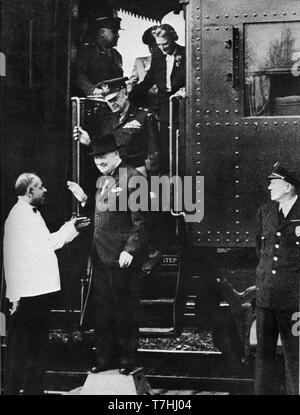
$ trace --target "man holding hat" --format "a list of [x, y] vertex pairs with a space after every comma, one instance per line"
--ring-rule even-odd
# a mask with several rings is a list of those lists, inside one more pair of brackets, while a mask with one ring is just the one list
[[122, 62], [122, 58], [119, 52], [113, 47], [117, 45], [119, 37], [120, 23], [121, 19], [114, 16], [112, 12], [98, 13], [98, 17], [90, 21], [89, 29], [96, 42], [92, 44], [84, 45], [79, 52], [77, 61], [76, 76], [77, 85], [83, 94], [86, 96], [97, 94], [101, 92], [97, 86], [99, 82], [106, 79], [119, 77], [123, 76]]
[[[112, 133], [101, 137], [94, 143], [92, 155], [96, 166], [102, 174], [96, 184], [96, 193], [94, 241], [95, 250], [93, 283], [95, 314], [95, 336], [97, 360], [97, 365], [92, 369], [93, 373], [107, 370], [118, 365], [121, 374], [127, 374], [134, 368], [138, 337], [139, 280], [140, 265], [144, 262], [144, 251], [147, 244], [147, 235], [145, 213], [137, 209], [133, 211], [128, 201], [130, 196], [135, 189], [134, 181], [140, 174], [136, 169], [123, 162], [119, 154], [121, 148], [116, 142]], [[127, 204], [124, 209], [124, 196]]]
[[257, 334], [257, 345], [255, 387], [255, 394], [274, 394], [275, 360], [278, 337], [280, 333], [285, 364], [286, 376], [286, 386], [287, 394], [299, 395], [299, 337], [295, 336], [292, 327], [295, 322], [295, 313], [299, 312], [300, 247], [300, 201], [298, 195], [300, 180], [299, 172], [278, 162], [274, 165], [272, 173], [268, 178], [270, 182], [269, 187], [271, 201], [260, 208], [257, 214], [256, 232], [259, 261], [256, 272], [257, 285], [256, 302]]
[[[101, 87], [103, 99], [105, 100], [111, 111], [105, 118], [101, 118], [99, 129], [102, 134], [113, 133], [116, 140], [117, 144], [122, 146], [120, 149], [120, 155], [122, 159], [145, 175], [147, 170], [152, 174], [158, 174], [160, 170], [160, 148], [158, 124], [155, 116], [152, 111], [145, 108], [135, 106], [129, 101], [126, 83], [127, 77], [105, 80], [99, 86]], [[80, 128], [75, 128], [74, 135], [75, 140], [78, 136], [82, 144], [89, 145], [91, 141], [88, 133]]]

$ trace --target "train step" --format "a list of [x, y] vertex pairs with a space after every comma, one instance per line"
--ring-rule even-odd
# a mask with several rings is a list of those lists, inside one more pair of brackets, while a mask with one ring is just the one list
[[[145, 379], [152, 389], [154, 394], [164, 395], [175, 394], [218, 394], [249, 395], [253, 394], [254, 386], [254, 380], [250, 378], [216, 377], [195, 376], [161, 375], [146, 375]], [[88, 376], [88, 372], [63, 372], [47, 371], [46, 380], [46, 384], [47, 388], [46, 393], [51, 394], [81, 394], [82, 387], [86, 381]]]

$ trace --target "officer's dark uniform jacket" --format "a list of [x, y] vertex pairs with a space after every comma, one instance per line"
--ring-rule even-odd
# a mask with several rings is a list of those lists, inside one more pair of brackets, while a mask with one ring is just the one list
[[134, 257], [134, 263], [131, 265], [139, 265], [143, 263], [144, 259], [144, 251], [147, 241], [146, 217], [145, 212], [139, 211], [132, 211], [130, 207], [119, 209], [119, 204], [122, 197], [126, 197], [121, 201], [126, 203], [128, 196], [136, 189], [132, 180], [135, 176], [141, 176], [141, 174], [135, 169], [122, 162], [115, 170], [111, 176], [102, 176], [98, 179], [97, 184], [95, 210], [95, 225], [94, 235], [95, 247], [100, 260], [105, 266], [115, 266], [119, 267], [118, 260], [121, 252], [126, 251]]
[[76, 78], [77, 84], [81, 91], [86, 95], [92, 94], [96, 84], [104, 80], [116, 78], [123, 76], [122, 62], [122, 58], [120, 54], [116, 49], [112, 48], [107, 51], [101, 48], [99, 45], [92, 44], [90, 45], [84, 45], [79, 51], [76, 69]]
[[300, 199], [298, 198], [286, 217], [280, 222], [279, 215], [279, 205], [275, 202], [271, 202], [263, 206], [258, 210], [256, 227], [257, 247], [259, 258], [259, 262], [256, 273], [257, 285], [256, 304], [260, 307], [276, 310], [287, 311], [295, 311], [299, 310], [299, 289], [300, 267], [300, 238], [297, 234], [300, 230]]
[[114, 134], [117, 144], [122, 146], [119, 150], [120, 156], [123, 161], [134, 167], [140, 167], [145, 165], [145, 160], [149, 157], [149, 169], [151, 174], [155, 174], [159, 172], [160, 154], [159, 134], [157, 121], [153, 112], [145, 108], [137, 107], [131, 104], [124, 118], [120, 123], [118, 116], [112, 114], [104, 120], [105, 130]]

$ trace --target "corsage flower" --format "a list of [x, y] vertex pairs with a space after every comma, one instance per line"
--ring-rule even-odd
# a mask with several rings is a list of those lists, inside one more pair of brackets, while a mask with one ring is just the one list
[[175, 58], [175, 66], [178, 67], [181, 65], [182, 56], [180, 55], [176, 55]]
[[296, 226], [295, 229], [295, 233], [297, 237], [300, 237], [300, 226]]

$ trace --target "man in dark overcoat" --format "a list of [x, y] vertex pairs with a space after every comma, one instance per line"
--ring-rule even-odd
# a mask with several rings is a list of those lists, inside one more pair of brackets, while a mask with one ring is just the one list
[[95, 317], [95, 336], [97, 360], [97, 365], [91, 371], [95, 373], [109, 369], [116, 365], [116, 359], [121, 373], [128, 374], [135, 365], [138, 337], [139, 280], [141, 264], [145, 261], [144, 250], [147, 245], [146, 212], [132, 207], [130, 203], [130, 197], [135, 190], [134, 180], [139, 177], [147, 181], [136, 169], [123, 162], [119, 155], [118, 146], [113, 135], [108, 135], [95, 142], [92, 153], [96, 166], [102, 174], [97, 181], [94, 230], [94, 244], [96, 253], [93, 282]]
[[298, 172], [278, 162], [274, 165], [272, 174], [267, 178], [271, 181], [269, 186], [271, 201], [260, 208], [257, 214], [256, 232], [259, 261], [256, 272], [257, 285], [256, 302], [257, 332], [257, 345], [255, 387], [256, 394], [274, 394], [275, 364], [275, 358], [278, 338], [280, 333], [285, 364], [286, 378], [286, 388], [287, 394], [299, 395], [299, 340], [293, 328], [299, 307], [300, 250], [300, 200], [298, 196], [300, 181]]

